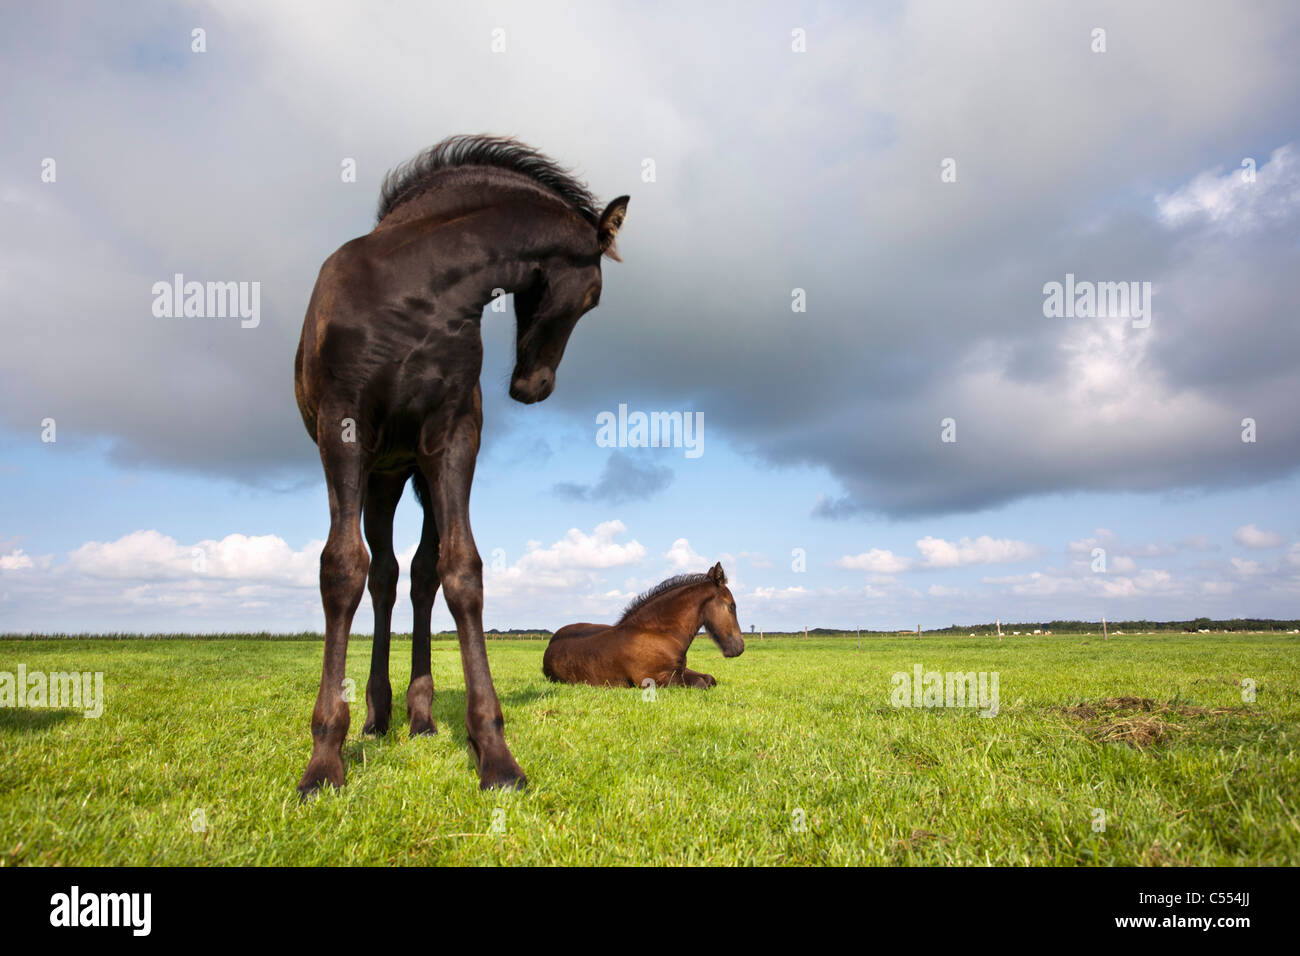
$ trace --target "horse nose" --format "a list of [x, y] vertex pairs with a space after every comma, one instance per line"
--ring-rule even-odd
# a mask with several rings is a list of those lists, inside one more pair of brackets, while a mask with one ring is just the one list
[[511, 397], [526, 404], [530, 404], [541, 401], [548, 397], [554, 389], [555, 375], [554, 371], [548, 368], [539, 368], [525, 376], [512, 379], [510, 390]]

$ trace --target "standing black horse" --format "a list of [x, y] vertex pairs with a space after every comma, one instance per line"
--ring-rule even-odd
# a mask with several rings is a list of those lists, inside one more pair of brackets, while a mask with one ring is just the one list
[[388, 674], [390, 624], [399, 570], [391, 542], [394, 510], [409, 479], [424, 510], [423, 533], [410, 570], [414, 619], [411, 680], [406, 703], [412, 735], [432, 733], [430, 650], [431, 608], [440, 583], [456, 624], [467, 691], [466, 735], [484, 787], [521, 788], [527, 781], [505, 742], [503, 714], [492, 681], [482, 633], [482, 564], [470, 529], [468, 505], [481, 431], [481, 313], [494, 296], [513, 292], [517, 325], [516, 361], [508, 394], [523, 404], [548, 398], [570, 334], [581, 316], [600, 301], [602, 254], [618, 260], [613, 241], [626, 213], [627, 195], [599, 211], [592, 193], [557, 164], [514, 139], [457, 135], [432, 147], [390, 173], [384, 181], [377, 225], [371, 232], [344, 245], [323, 264], [308, 307], [295, 363], [295, 395], [307, 430], [319, 447], [328, 489], [331, 526], [321, 557], [320, 579], [326, 626], [322, 679], [311, 722], [313, 754], [297, 788], [304, 794], [345, 781], [341, 750], [351, 721], [343, 687], [348, 636], [369, 575], [375, 630], [364, 731], [383, 734], [389, 727], [392, 697]]

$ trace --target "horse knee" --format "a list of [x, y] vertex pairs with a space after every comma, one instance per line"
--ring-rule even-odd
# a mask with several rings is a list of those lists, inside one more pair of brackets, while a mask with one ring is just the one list
[[436, 560], [424, 560], [418, 553], [412, 562], [411, 571], [411, 591], [413, 601], [418, 603], [423, 600], [431, 602], [439, 586], [439, 579]]
[[390, 602], [395, 601], [399, 570], [398, 562], [394, 554], [390, 551], [385, 553], [374, 555], [371, 560], [369, 570], [369, 589], [373, 599], [378, 602], [385, 599]]
[[483, 600], [482, 587], [482, 563], [477, 553], [469, 556], [457, 558], [443, 558], [438, 565], [438, 573], [446, 602], [453, 615], [481, 613]]
[[365, 589], [370, 563], [369, 557], [359, 538], [352, 540], [332, 537], [321, 552], [320, 582], [327, 613], [331, 611], [349, 613], [354, 612]]

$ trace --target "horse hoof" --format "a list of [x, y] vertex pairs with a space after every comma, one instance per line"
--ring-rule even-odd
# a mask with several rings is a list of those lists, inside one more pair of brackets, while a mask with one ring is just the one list
[[491, 780], [484, 778], [480, 781], [480, 790], [494, 789], [509, 792], [524, 792], [527, 787], [527, 777], [521, 771], [516, 774]]
[[484, 790], [493, 789], [511, 792], [516, 792], [525, 790], [527, 786], [527, 777], [515, 761], [511, 759], [496, 768], [484, 768], [481, 773], [480, 789]]
[[436, 724], [432, 720], [427, 719], [411, 723], [409, 734], [412, 738], [424, 736], [433, 736], [437, 734]]
[[361, 730], [363, 734], [381, 737], [387, 734], [388, 730], [388, 723], [385, 722], [381, 724], [377, 721], [367, 721]]
[[335, 761], [331, 763], [312, 761], [309, 765], [297, 786], [300, 797], [304, 801], [317, 794], [326, 784], [338, 789], [344, 784], [344, 773], [341, 761]]
[[300, 783], [297, 788], [300, 803], [308, 803], [314, 800], [327, 786], [337, 790], [339, 788], [328, 781], [317, 781], [310, 783]]

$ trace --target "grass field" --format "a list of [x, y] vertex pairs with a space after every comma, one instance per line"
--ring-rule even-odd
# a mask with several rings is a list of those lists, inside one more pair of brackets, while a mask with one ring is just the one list
[[[437, 737], [408, 740], [403, 723], [409, 643], [393, 646], [394, 728], [383, 740], [360, 736], [365, 702], [354, 703], [346, 788], [300, 805], [294, 786], [311, 750], [307, 724], [319, 676], [321, 644], [304, 640], [0, 640], [0, 671], [103, 671], [106, 707], [98, 720], [69, 711], [0, 708], [0, 864], [416, 864], [1300, 864], [1300, 638], [1289, 634], [1170, 636], [876, 639], [779, 639], [750, 640], [744, 656], [726, 661], [705, 637], [693, 645], [689, 665], [719, 678], [713, 690], [660, 689], [652, 702], [639, 691], [551, 685], [541, 676], [542, 641], [492, 641], [488, 648], [513, 750], [531, 780], [525, 794], [480, 793], [464, 740], [464, 687], [455, 643], [438, 640], [433, 651]], [[892, 673], [924, 670], [998, 672], [1000, 713], [987, 719], [972, 709], [891, 707]], [[353, 639], [348, 670], [363, 697], [370, 642]], [[1257, 698], [1243, 703], [1242, 678], [1255, 681]]]

